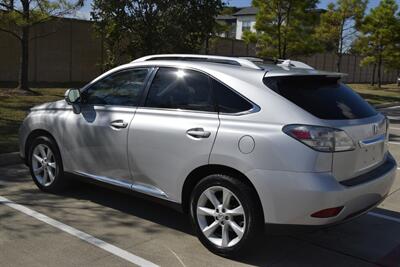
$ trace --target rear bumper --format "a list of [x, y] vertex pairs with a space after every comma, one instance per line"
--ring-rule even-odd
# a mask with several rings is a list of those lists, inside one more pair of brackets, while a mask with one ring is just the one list
[[[347, 186], [338, 182], [330, 173], [302, 173], [275, 171], [259, 170], [250, 171], [247, 175], [252, 181], [260, 197], [264, 213], [265, 223], [280, 224], [309, 225], [323, 225], [339, 223], [360, 215], [377, 206], [387, 195], [394, 181], [397, 167], [395, 161], [391, 155], [388, 155], [384, 170], [380, 171], [374, 170], [369, 173], [369, 177], [364, 177], [351, 186]], [[321, 210], [341, 206], [345, 207], [337, 216], [328, 218], [314, 218], [309, 215]]]

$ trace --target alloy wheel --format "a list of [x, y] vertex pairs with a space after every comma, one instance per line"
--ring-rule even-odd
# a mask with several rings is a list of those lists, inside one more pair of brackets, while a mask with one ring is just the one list
[[231, 247], [237, 244], [242, 238], [245, 232], [246, 222], [246, 218], [243, 207], [237, 196], [233, 192], [222, 186], [214, 186], [206, 189], [201, 195], [197, 203], [196, 214], [197, 212], [197, 220], [202, 232], [207, 239], [214, 244], [222, 248]]
[[36, 179], [41, 185], [46, 187], [51, 185], [55, 179], [57, 172], [57, 165], [56, 160], [54, 154], [51, 149], [47, 145], [43, 144], [38, 144], [34, 149], [32, 155], [32, 167], [33, 173]]

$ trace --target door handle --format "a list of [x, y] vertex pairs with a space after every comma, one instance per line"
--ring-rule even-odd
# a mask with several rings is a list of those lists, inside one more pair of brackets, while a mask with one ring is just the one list
[[204, 129], [202, 128], [194, 128], [187, 130], [186, 134], [195, 138], [208, 138], [211, 134], [212, 133], [208, 131], [204, 131]]
[[109, 124], [113, 127], [118, 129], [125, 128], [128, 126], [128, 123], [127, 123], [122, 120], [117, 120], [113, 121]]

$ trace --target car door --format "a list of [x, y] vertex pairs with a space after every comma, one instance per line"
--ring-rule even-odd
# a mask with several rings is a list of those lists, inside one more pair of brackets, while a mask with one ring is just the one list
[[81, 113], [77, 114], [72, 113], [68, 119], [68, 123], [65, 136], [66, 160], [67, 169], [71, 170], [76, 173], [100, 180], [113, 183], [119, 181], [130, 182], [130, 173], [127, 158], [127, 143], [128, 129], [142, 95], [144, 87], [150, 72], [149, 68], [136, 68], [121, 71], [111, 74], [92, 85], [86, 89], [81, 93]]
[[208, 164], [209, 158], [219, 125], [218, 115], [216, 111], [209, 76], [196, 71], [173, 68], [159, 68], [149, 88], [144, 106], [138, 108], [129, 129], [128, 143], [129, 147], [128, 156], [134, 182], [138, 188], [151, 194], [164, 197], [174, 201], [179, 201], [181, 184], [184, 178], [196, 167]]

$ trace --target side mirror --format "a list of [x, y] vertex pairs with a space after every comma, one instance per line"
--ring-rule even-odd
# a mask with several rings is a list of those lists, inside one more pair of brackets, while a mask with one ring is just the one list
[[77, 103], [80, 99], [80, 90], [78, 89], [76, 89], [72, 88], [74, 89], [69, 89], [65, 92], [65, 96], [64, 97], [66, 102], [70, 105]]
[[81, 108], [79, 104], [81, 95], [79, 89], [74, 89], [74, 88], [72, 89], [68, 89], [65, 93], [64, 97], [66, 102], [73, 107], [73, 111], [75, 114], [79, 114], [81, 112]]

